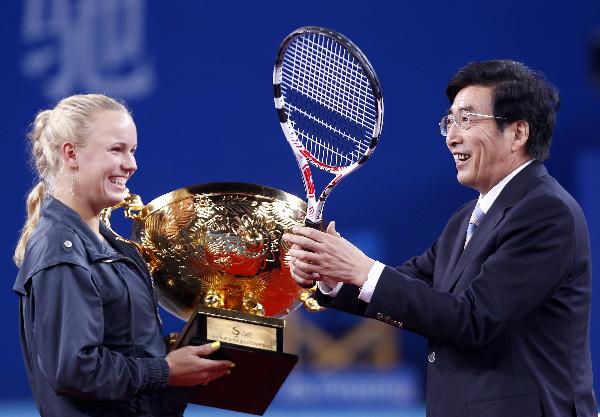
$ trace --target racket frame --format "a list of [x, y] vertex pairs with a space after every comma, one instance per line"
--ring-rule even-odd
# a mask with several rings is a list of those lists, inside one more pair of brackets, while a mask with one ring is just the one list
[[[381, 87], [377, 76], [371, 64], [359, 48], [345, 36], [333, 30], [316, 26], [308, 26], [297, 29], [287, 36], [281, 43], [276, 59], [273, 75], [274, 100], [281, 127], [289, 144], [292, 149], [302, 176], [307, 199], [307, 209], [305, 225], [319, 230], [323, 230], [322, 217], [323, 207], [329, 195], [335, 186], [341, 182], [345, 177], [359, 168], [367, 161], [374, 151], [378, 143], [382, 128], [384, 111]], [[301, 142], [285, 110], [285, 103], [281, 86], [283, 75], [283, 61], [287, 48], [294, 39], [312, 33], [325, 35], [341, 45], [358, 60], [369, 82], [375, 101], [375, 108], [376, 114], [373, 134], [370, 142], [363, 155], [355, 162], [347, 166], [339, 167], [325, 164], [315, 158]], [[315, 185], [310, 165], [311, 163], [321, 169], [335, 175], [334, 177], [323, 190], [317, 200], [315, 192]]]

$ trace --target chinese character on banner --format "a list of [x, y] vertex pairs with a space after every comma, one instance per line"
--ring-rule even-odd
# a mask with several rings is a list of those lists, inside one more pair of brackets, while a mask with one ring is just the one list
[[144, 55], [145, 21], [145, 0], [104, 0], [100, 1], [78, 0], [26, 0], [24, 4], [22, 38], [28, 49], [21, 64], [25, 75], [42, 81], [44, 95], [54, 99], [80, 91], [101, 92], [128, 99], [145, 97], [153, 91], [155, 80], [154, 67]]

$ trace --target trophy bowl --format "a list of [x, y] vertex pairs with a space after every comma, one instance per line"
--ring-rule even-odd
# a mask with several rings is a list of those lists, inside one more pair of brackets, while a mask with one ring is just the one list
[[[284, 316], [302, 303], [310, 311], [321, 311], [320, 307], [312, 296], [315, 290], [299, 287], [291, 276], [289, 268], [289, 244], [281, 239], [283, 234], [295, 226], [304, 224], [307, 203], [297, 197], [274, 188], [246, 183], [209, 183], [178, 189], [163, 195], [144, 206], [139, 196], [131, 193], [119, 204], [102, 212], [101, 219], [118, 240], [134, 245], [141, 253], [149, 268], [160, 305], [168, 311], [187, 322], [181, 332], [171, 334], [170, 349], [218, 341], [223, 345], [208, 358], [232, 360], [236, 365], [235, 372], [204, 385], [193, 387], [188, 402], [248, 413], [262, 415], [298, 361], [298, 356], [283, 351]], [[117, 208], [123, 208], [125, 216], [134, 220], [131, 240], [125, 239], [111, 229], [110, 214]]]
[[291, 277], [289, 269], [289, 244], [282, 240], [282, 235], [296, 225], [303, 225], [307, 203], [293, 195], [270, 187], [245, 183], [209, 183], [178, 189], [163, 195], [144, 205], [138, 196], [131, 194], [119, 205], [105, 211], [101, 218], [110, 229], [110, 215], [113, 208], [124, 207], [126, 216], [133, 219], [132, 240], [118, 238], [133, 244], [139, 249], [149, 266], [159, 302], [167, 311], [186, 321], [202, 306], [237, 311], [257, 316], [282, 317], [309, 298], [312, 292], [299, 286]]

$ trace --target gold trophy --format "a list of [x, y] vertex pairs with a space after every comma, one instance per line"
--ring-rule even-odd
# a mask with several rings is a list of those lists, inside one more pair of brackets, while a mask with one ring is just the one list
[[[221, 348], [210, 357], [231, 359], [237, 365], [234, 372], [207, 385], [195, 387], [190, 402], [221, 408], [262, 415], [297, 362], [298, 356], [283, 352], [284, 316], [303, 302], [309, 310], [319, 310], [310, 290], [298, 286], [289, 273], [289, 246], [282, 238], [283, 233], [298, 225], [303, 225], [306, 212], [306, 203], [297, 197], [274, 188], [244, 183], [213, 183], [182, 188], [163, 195], [144, 206], [139, 196], [130, 193], [122, 203], [103, 212], [102, 219], [119, 240], [133, 245], [139, 250], [149, 266], [157, 296], [162, 307], [186, 322], [185, 328], [172, 341], [172, 348], [220, 340]], [[132, 240], [125, 239], [112, 230], [110, 220], [112, 209], [123, 208], [126, 217], [133, 219]]]

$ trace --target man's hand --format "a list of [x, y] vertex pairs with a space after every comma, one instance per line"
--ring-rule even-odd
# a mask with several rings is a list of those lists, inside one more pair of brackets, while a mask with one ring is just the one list
[[335, 230], [335, 223], [331, 222], [326, 233], [307, 227], [296, 227], [292, 229], [292, 233], [286, 233], [283, 237], [286, 241], [292, 244], [290, 251], [290, 268], [293, 278], [301, 285], [306, 285], [315, 280], [324, 282], [329, 286], [334, 286], [339, 282], [362, 286], [366, 280], [369, 271], [374, 261], [349, 242], [341, 237]]
[[192, 386], [201, 384], [205, 385], [213, 380], [229, 373], [231, 369], [235, 366], [231, 361], [221, 360], [212, 360], [201, 357], [208, 355], [217, 350], [220, 346], [219, 342], [198, 346], [188, 346], [171, 351], [166, 357], [169, 368], [169, 373], [168, 384], [178, 386]]

